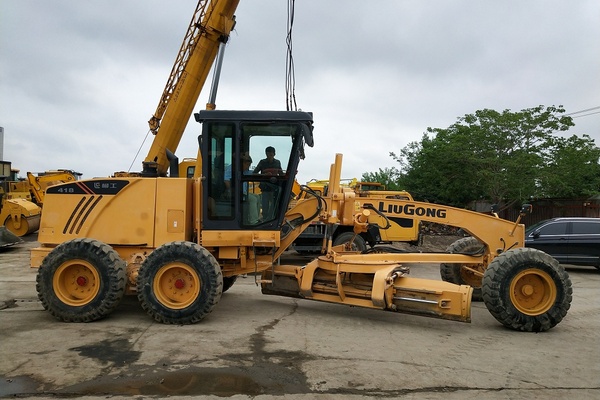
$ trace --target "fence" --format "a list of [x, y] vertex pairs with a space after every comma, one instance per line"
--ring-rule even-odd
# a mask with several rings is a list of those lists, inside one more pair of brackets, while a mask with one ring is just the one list
[[[522, 221], [526, 226], [531, 225], [546, 219], [557, 217], [595, 217], [600, 218], [600, 195], [595, 197], [584, 199], [560, 199], [556, 198], [546, 199], [541, 199], [530, 202], [533, 208], [532, 213], [524, 217]], [[518, 217], [520, 209], [514, 208], [509, 208], [499, 211], [500, 218], [514, 221]], [[477, 209], [481, 209], [481, 204], [479, 204]]]

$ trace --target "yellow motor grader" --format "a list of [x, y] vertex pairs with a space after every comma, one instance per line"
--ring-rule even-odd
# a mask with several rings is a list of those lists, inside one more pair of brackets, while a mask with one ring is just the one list
[[[202, 127], [193, 175], [179, 174], [179, 163], [174, 154], [201, 89], [216, 58], [215, 78], [218, 73], [223, 50], [235, 23], [234, 13], [239, 0], [199, 1], [159, 105], [149, 122], [155, 138], [140, 173], [119, 173], [116, 177], [74, 181], [47, 188], [38, 237], [40, 246], [31, 251], [31, 267], [39, 267], [35, 286], [43, 307], [60, 321], [89, 322], [108, 316], [126, 294], [136, 295], [144, 310], [158, 322], [187, 325], [201, 321], [217, 306], [223, 292], [229, 289], [240, 274], [254, 274], [264, 293], [469, 322], [472, 286], [410, 277], [409, 265], [416, 263], [442, 263], [470, 270], [480, 278], [483, 301], [496, 319], [509, 328], [525, 331], [546, 331], [560, 322], [568, 311], [573, 293], [567, 273], [550, 255], [524, 246], [524, 225], [491, 216], [445, 206], [400, 199], [372, 198], [368, 207], [353, 190], [340, 186], [342, 155], [337, 155], [329, 174], [329, 190], [325, 196], [308, 190], [305, 200], [291, 203], [295, 177], [306, 146], [313, 146], [313, 114], [300, 111], [215, 111], [213, 90], [206, 110], [193, 115]], [[360, 234], [375, 224], [383, 229], [389, 214], [412, 220], [430, 221], [462, 228], [481, 244], [475, 251], [434, 254], [395, 253], [378, 247], [361, 252], [330, 244], [335, 225], [353, 225], [353, 233]], [[279, 265], [280, 256], [314, 220], [327, 224], [325, 253], [304, 266]], [[268, 147], [274, 147], [281, 166], [275, 171], [253, 172]]]
[[[371, 209], [361, 207], [355, 192], [340, 185], [342, 156], [338, 154], [330, 172], [330, 190], [326, 196], [313, 196], [288, 209], [296, 170], [305, 144], [312, 145], [312, 115], [306, 112], [268, 111], [200, 111], [195, 117], [201, 124], [199, 168], [202, 172], [202, 178], [138, 177], [83, 180], [48, 188], [39, 234], [40, 247], [32, 250], [32, 266], [40, 266], [36, 285], [43, 306], [62, 321], [92, 321], [106, 316], [116, 308], [125, 293], [136, 294], [143, 308], [157, 321], [176, 324], [188, 324], [200, 321], [213, 310], [222, 295], [240, 274], [261, 273], [260, 282], [263, 293], [281, 295], [469, 322], [472, 286], [410, 277], [409, 265], [417, 263], [441, 263], [482, 266], [482, 297], [490, 312], [505, 326], [522, 331], [545, 331], [560, 322], [569, 309], [572, 292], [569, 276], [554, 259], [543, 252], [524, 247], [524, 225], [492, 216], [440, 205], [395, 199], [380, 199], [374, 207], [389, 214], [460, 227], [479, 241], [483, 247], [472, 253], [389, 253], [375, 249], [363, 253], [328, 244], [327, 252], [304, 266], [279, 265], [277, 260], [311, 222], [317, 219], [331, 226], [352, 221], [357, 234], [367, 229]], [[266, 145], [275, 144], [284, 170], [280, 175], [246, 174], [242, 168], [242, 155], [259, 155]], [[259, 220], [251, 220], [251, 187], [259, 187], [272, 196], [273, 207], [261, 209]], [[227, 163], [232, 169], [232, 192], [224, 197], [216, 178]]]

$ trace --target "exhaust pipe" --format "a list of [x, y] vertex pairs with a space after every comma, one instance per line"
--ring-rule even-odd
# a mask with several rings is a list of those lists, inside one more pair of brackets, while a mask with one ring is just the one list
[[169, 149], [165, 149], [167, 158], [169, 162], [170, 176], [171, 177], [179, 177], [179, 164], [178, 157], [173, 154]]

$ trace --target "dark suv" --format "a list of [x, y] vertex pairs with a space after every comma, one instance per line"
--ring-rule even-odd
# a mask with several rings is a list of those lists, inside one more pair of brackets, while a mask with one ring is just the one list
[[543, 221], [531, 226], [526, 229], [525, 242], [525, 246], [535, 248], [543, 251], [552, 256], [558, 261], [564, 264], [581, 265], [592, 265], [600, 269], [600, 218], [568, 217], [570, 218], [555, 218]]

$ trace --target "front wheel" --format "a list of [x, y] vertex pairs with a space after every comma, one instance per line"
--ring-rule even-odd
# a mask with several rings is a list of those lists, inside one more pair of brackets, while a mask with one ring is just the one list
[[531, 332], [542, 332], [550, 329], [559, 323], [566, 315], [572, 301], [572, 284], [566, 271], [554, 258], [543, 252], [532, 248], [518, 248], [504, 253], [494, 259], [484, 273], [482, 291], [483, 300], [490, 313], [503, 325], [512, 329]]
[[158, 322], [173, 324], [192, 324], [200, 321], [211, 312], [219, 301], [223, 290], [223, 278], [220, 266], [215, 258], [205, 249], [199, 245], [191, 242], [173, 242], [162, 245], [152, 252], [144, 261], [140, 268], [137, 283], [138, 299], [145, 310]]
[[[339, 235], [333, 240], [333, 246], [350, 243], [352, 240], [351, 248], [352, 251], [364, 252], [368, 248], [365, 240], [362, 236], [353, 234], [355, 232], [344, 232]], [[352, 242], [353, 236], [354, 240]]]
[[108, 245], [92, 239], [74, 239], [58, 246], [47, 255], [40, 266], [36, 280], [36, 288], [43, 307], [59, 320], [67, 322], [89, 322], [101, 319], [109, 314], [117, 307], [124, 295], [126, 283], [126, 264], [119, 256], [117, 252]]
[[[444, 263], [440, 265], [440, 274], [443, 281], [460, 285], [468, 285], [473, 288], [472, 301], [482, 301], [482, 275], [486, 267], [482, 264], [468, 264]], [[458, 240], [451, 244], [446, 250], [447, 253], [456, 254], [477, 254], [484, 250], [484, 245], [473, 237], [466, 237]]]

